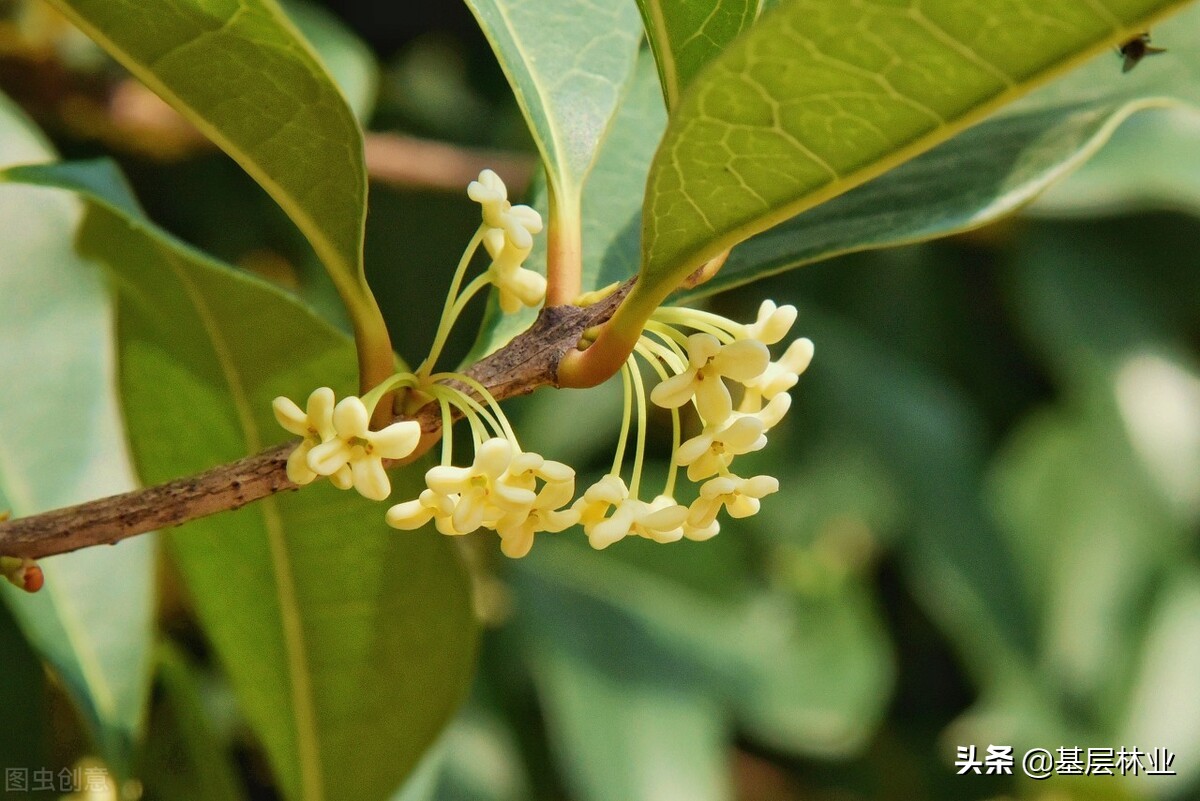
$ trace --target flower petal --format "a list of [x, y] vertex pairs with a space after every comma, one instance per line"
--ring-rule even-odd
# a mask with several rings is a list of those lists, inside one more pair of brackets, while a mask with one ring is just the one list
[[380, 460], [376, 458], [365, 457], [351, 461], [354, 487], [360, 494], [369, 499], [380, 501], [384, 500], [390, 495], [391, 489], [390, 482]]
[[276, 420], [284, 429], [293, 434], [304, 436], [308, 436], [308, 416], [293, 401], [286, 397], [281, 396], [275, 398], [272, 403], [272, 407]]
[[298, 485], [305, 485], [312, 482], [319, 475], [307, 465], [307, 456], [312, 447], [310, 443], [300, 443], [288, 457], [286, 471], [289, 480]]
[[748, 381], [762, 374], [770, 362], [770, 352], [763, 343], [753, 339], [737, 340], [722, 348], [720, 353], [714, 356], [711, 365], [712, 369], [727, 377], [740, 382]]
[[425, 525], [434, 517], [433, 510], [423, 504], [418, 500], [413, 500], [394, 505], [388, 509], [385, 515], [385, 519], [388, 525], [401, 530], [415, 530]]
[[415, 449], [420, 439], [421, 433], [420, 425], [413, 419], [394, 423], [377, 432], [369, 432], [366, 438], [372, 443], [377, 454], [383, 458], [400, 459], [409, 456]]
[[650, 395], [652, 403], [664, 408], [677, 408], [688, 402], [696, 391], [694, 387], [696, 373], [695, 369], [689, 369], [677, 375], [667, 378], [654, 387]]
[[328, 476], [333, 475], [340, 468], [347, 464], [352, 455], [352, 448], [344, 441], [340, 439], [335, 439], [328, 442], [312, 447], [307, 456], [308, 467], [318, 474]]
[[350, 396], [345, 398], [336, 405], [333, 412], [333, 424], [339, 438], [346, 440], [357, 437], [365, 437], [369, 430], [369, 416], [366, 408], [361, 399], [355, 396]]

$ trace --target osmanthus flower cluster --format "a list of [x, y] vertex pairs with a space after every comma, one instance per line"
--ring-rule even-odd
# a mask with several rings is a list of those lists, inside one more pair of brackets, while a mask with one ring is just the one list
[[[392, 393], [403, 390], [439, 407], [443, 425], [440, 463], [425, 473], [425, 488], [417, 497], [391, 506], [384, 515], [391, 526], [411, 531], [431, 523], [443, 534], [457, 536], [488, 528], [499, 535], [502, 553], [515, 558], [529, 553], [536, 535], [580, 525], [594, 548], [603, 548], [631, 535], [665, 543], [683, 539], [706, 540], [720, 532], [719, 513], [740, 519], [759, 512], [761, 499], [779, 490], [776, 478], [764, 475], [743, 477], [733, 470], [736, 457], [765, 448], [768, 433], [790, 409], [790, 391], [812, 358], [813, 346], [808, 339], [797, 339], [773, 362], [769, 348], [785, 339], [797, 315], [793, 307], [764, 302], [754, 323], [741, 324], [705, 311], [666, 307], [655, 311], [621, 371], [625, 400], [624, 419], [610, 472], [576, 496], [576, 473], [571, 467], [523, 449], [508, 419], [486, 387], [465, 374], [433, 371], [449, 331], [469, 300], [485, 286], [495, 286], [502, 311], [509, 313], [544, 301], [546, 278], [522, 266], [543, 223], [530, 207], [510, 204], [501, 178], [486, 170], [468, 187], [468, 195], [482, 206], [482, 222], [457, 267], [429, 356], [415, 372], [396, 374], [363, 396], [338, 399], [324, 386], [312, 391], [303, 410], [289, 398], [276, 398], [273, 409], [281, 426], [302, 439], [288, 459], [287, 474], [293, 482], [304, 485], [324, 476], [340, 489], [353, 489], [373, 500], [386, 500], [392, 492], [383, 461], [403, 459], [414, 453], [422, 437], [418, 422], [407, 419], [373, 431], [369, 424], [377, 404]], [[660, 492], [645, 499], [641, 485], [650, 402], [671, 411], [673, 426], [672, 467]], [[464, 417], [471, 435], [473, 458], [468, 466], [453, 464], [453, 422]], [[487, 269], [463, 288], [467, 267], [481, 244], [491, 260]], [[700, 430], [683, 441], [681, 410], [690, 405], [695, 408]], [[678, 472], [683, 468], [691, 484], [686, 505], [677, 499]], [[635, 415], [638, 421], [628, 484], [623, 475]], [[660, 379], [648, 396], [639, 359]]]

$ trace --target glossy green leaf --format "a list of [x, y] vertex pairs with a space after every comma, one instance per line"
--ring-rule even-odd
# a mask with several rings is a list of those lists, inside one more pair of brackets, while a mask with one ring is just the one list
[[383, 328], [362, 271], [362, 242], [367, 190], [361, 129], [330, 75], [272, 0], [219, 0], [215, 2], [148, 0], [132, 4], [116, 4], [103, 0], [53, 0], [53, 5], [241, 165], [272, 196], [304, 234], [328, 270], [356, 322], [356, 330]]
[[[0, 398], [0, 503], [19, 517], [133, 489], [137, 485], [125, 447], [115, 385], [112, 308], [101, 272], [73, 251], [71, 243], [82, 214], [81, 203], [61, 193], [0, 183], [0, 239], [5, 245], [0, 272], [0, 372], [7, 377]], [[141, 732], [151, 668], [154, 538], [151, 534], [108, 548], [94, 548], [42, 561], [46, 584], [38, 595], [23, 594], [3, 581], [0, 591], [30, 642], [55, 671], [88, 724], [100, 754], [115, 772], [127, 776], [133, 747]], [[53, 159], [49, 146], [16, 109], [0, 97], [0, 165]]]
[[[996, 116], [874, 180], [756, 236], [736, 248], [715, 279], [688, 294], [706, 294], [841, 253], [924, 240], [979, 226], [1013, 212], [1049, 187], [1047, 202], [1034, 205], [1048, 213], [1104, 209], [1116, 192], [1128, 193], [1124, 205], [1155, 195], [1184, 205], [1189, 188], [1186, 184], [1192, 141], [1185, 121], [1193, 111], [1179, 111], [1175, 127], [1148, 139], [1136, 131], [1154, 128], [1155, 107], [1167, 103], [1200, 108], [1200, 48], [1200, 6], [1194, 6], [1155, 27], [1155, 36], [1179, 45], [1168, 59], [1146, 61], [1135, 72], [1121, 74], [1119, 58], [1104, 51], [1088, 64], [1020, 100]], [[1055, 187], [1063, 176], [1080, 167], [1080, 184], [1071, 176], [1063, 193], [1078, 199], [1068, 201]], [[1133, 142], [1122, 147], [1129, 128]], [[1110, 176], [1115, 168], [1123, 177]]]
[[150, 797], [162, 801], [244, 801], [246, 795], [238, 780], [229, 744], [218, 737], [205, 707], [199, 672], [184, 653], [174, 646], [164, 645], [158, 649], [155, 702], [151, 714], [145, 748], [141, 756], [139, 775]]
[[469, 799], [473, 801], [526, 801], [534, 796], [525, 773], [516, 733], [492, 710], [471, 699], [447, 728], [439, 742], [430, 750], [400, 792], [391, 801], [443, 801], [447, 799]]
[[[1052, 186], [1029, 207], [1029, 212], [1039, 216], [1073, 216], [1126, 213], [1147, 209], [1169, 209], [1200, 216], [1200, 149], [1195, 145], [1200, 139], [1200, 108], [1185, 107], [1158, 110], [1137, 115], [1119, 128], [1105, 147], [1065, 180]], [[1173, 24], [1169, 31], [1178, 30]]]
[[700, 70], [715, 57], [742, 31], [751, 25], [758, 13], [758, 0], [718, 0], [712, 3], [697, 3], [684, 0], [638, 0], [649, 43], [654, 55], [664, 98], [669, 109], [677, 105], [680, 93], [690, 84]]
[[301, 0], [285, 0], [282, 6], [290, 19], [312, 46], [313, 50], [337, 85], [358, 120], [365, 123], [374, 108], [379, 80], [378, 65], [370, 48], [329, 11], [319, 5]]
[[[476, 633], [466, 577], [450, 542], [427, 533], [401, 534], [387, 527], [382, 518], [385, 507], [324, 483], [255, 503], [247, 509], [189, 523], [172, 535], [173, 552], [206, 632], [225, 667], [249, 721], [264, 744], [285, 796], [294, 801], [387, 798], [437, 735], [462, 696], [471, 668]], [[24, 168], [21, 179], [78, 190], [104, 186], [106, 195], [87, 194], [92, 203], [81, 238], [82, 250], [111, 268], [119, 289], [121, 383], [134, 455], [145, 480], [155, 482], [235, 459], [287, 438], [271, 413], [271, 399], [280, 394], [302, 399], [314, 386], [329, 385], [342, 394], [352, 386], [354, 348], [347, 338], [275, 288], [212, 261], [169, 237], [126, 208], [119, 176], [104, 162], [70, 169]], [[396, 497], [412, 496], [421, 478], [416, 469], [395, 476]], [[81, 171], [93, 175], [87, 186], [77, 177]]]
[[551, 198], [551, 220], [561, 219], [564, 226], [578, 229], [580, 194], [633, 69], [643, 29], [633, 3], [597, 3], [586, 0], [547, 0], [541, 3], [524, 0], [466, 0], [488, 38], [516, 96], [543, 159], [547, 172]]
[[1019, 2], [989, 8], [986, 17], [956, 2], [923, 3], [919, 9], [880, 3], [838, 9], [814, 0], [789, 0], [778, 5], [707, 67], [686, 93], [666, 132], [649, 176], [643, 225], [643, 299], [667, 293], [701, 263], [749, 237], [862, 184], [964, 130], [998, 108], [1182, 6], [1178, 0], [1124, 0], [1101, 6], [1090, 0], [1065, 0], [1050, 7]]
[[[650, 162], [656, 148], [658, 136], [665, 125], [666, 115], [657, 76], [650, 55], [643, 52], [611, 127], [601, 146], [595, 165], [583, 190], [582, 288], [584, 292], [628, 279], [638, 268], [640, 235], [640, 203]], [[466, 361], [472, 362], [498, 348], [529, 327], [538, 312], [531, 309], [508, 315], [501, 314], [497, 301], [493, 297], [476, 343]], [[542, 235], [534, 238], [534, 248], [526, 265], [545, 273], [546, 259], [546, 238]], [[547, 200], [545, 184], [537, 184], [531, 202], [541, 213], [546, 211]]]

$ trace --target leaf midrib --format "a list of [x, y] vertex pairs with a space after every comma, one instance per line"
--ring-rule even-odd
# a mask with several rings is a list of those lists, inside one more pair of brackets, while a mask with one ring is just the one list
[[[300, 775], [301, 797], [307, 801], [321, 801], [324, 797], [321, 756], [312, 690], [312, 680], [308, 665], [293, 573], [276, 499], [269, 496], [259, 502], [275, 569], [276, 587], [289, 671]], [[196, 287], [171, 254], [165, 253], [165, 260], [183, 287], [212, 344], [213, 352], [227, 384], [250, 452], [259, 452], [264, 445], [240, 375], [214, 316]]]
[[[541, 117], [553, 141], [545, 143], [544, 156], [557, 167], [547, 171], [547, 179], [558, 189], [560, 197], [570, 197], [578, 192], [574, 189], [580, 177], [571, 174], [570, 165], [565, 163], [563, 154], [566, 150], [561, 146], [560, 133], [551, 115], [543, 113]], [[514, 43], [515, 50], [520, 55], [522, 66], [534, 62], [527, 52], [524, 43], [518, 36], [504, 4], [488, 0], [504, 24], [509, 40]], [[541, 83], [530, 68], [524, 71], [533, 87], [542, 108], [549, 108], [548, 98]], [[528, 119], [536, 119], [532, 107], [528, 106], [520, 82], [511, 80], [510, 74], [510, 82]], [[541, 143], [539, 126], [534, 124], [530, 133]], [[508, 59], [500, 59], [502, 70], [509, 74]]]
[[[1174, 13], [1193, 0], [1175, 0], [1147, 15], [1141, 22], [1127, 26], [1105, 9], [1100, 16], [1112, 26], [1112, 32], [1088, 46], [1077, 50], [1028, 79], [1005, 85], [1003, 89], [948, 123], [939, 124], [867, 166], [842, 175], [794, 200], [771, 209], [748, 222], [730, 229], [723, 235], [707, 239], [705, 245], [680, 252], [673, 265], [654, 264], [654, 236], [648, 237], [643, 254], [642, 271], [653, 264], [657, 272], [685, 275], [706, 261], [757, 234], [844, 193], [928, 151], [938, 144], [980, 122], [1004, 106], [1089, 60], [1108, 48], [1107, 42], [1116, 34], [1139, 31]], [[663, 161], [661, 169], [681, 170], [673, 153], [671, 158]], [[694, 199], [685, 194], [686, 201], [694, 205]], [[657, 176], [652, 172], [651, 184]]]
[[[340, 293], [352, 295], [362, 290], [356, 279], [362, 280], [360, 265], [348, 262], [337, 247], [324, 235], [322, 227], [293, 200], [291, 193], [258, 166], [245, 150], [237, 146], [165, 84], [150, 69], [142, 69], [140, 61], [62, 0], [49, 0], [56, 10], [64, 15], [155, 93], [165, 100], [211, 141], [217, 144], [247, 172], [254, 181], [264, 188], [307, 238], [320, 259], [329, 269], [330, 274]], [[222, 26], [221, 30], [231, 24], [248, 7], [240, 7]]]

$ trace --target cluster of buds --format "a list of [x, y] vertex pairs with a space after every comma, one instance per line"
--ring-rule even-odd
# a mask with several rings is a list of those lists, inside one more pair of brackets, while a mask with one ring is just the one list
[[523, 306], [536, 307], [545, 298], [546, 280], [541, 274], [522, 267], [533, 246], [533, 235], [540, 233], [543, 226], [540, 215], [532, 208], [522, 205], [512, 205], [507, 198], [507, 188], [497, 174], [490, 170], [485, 170], [468, 187], [468, 197], [482, 205], [483, 226], [482, 241], [492, 261], [485, 276], [496, 287], [501, 309], [506, 313], [515, 313]]
[[[377, 402], [398, 389], [412, 390], [440, 406], [442, 418], [442, 459], [424, 475], [426, 487], [416, 498], [390, 506], [385, 518], [392, 527], [413, 531], [432, 522], [443, 535], [460, 536], [484, 528], [498, 533], [503, 554], [516, 558], [529, 553], [538, 532], [557, 533], [579, 524], [593, 547], [602, 549], [630, 535], [662, 543], [708, 539], [720, 532], [719, 513], [740, 519], [759, 512], [761, 499], [779, 490], [778, 480], [766, 475], [743, 477], [733, 472], [734, 458], [766, 447], [768, 433], [790, 409], [790, 391], [812, 358], [813, 344], [805, 338], [795, 340], [775, 362], [768, 347], [785, 339], [796, 318], [796, 308], [764, 302], [754, 323], [740, 324], [710, 312], [671, 307], [656, 310], [621, 372], [625, 395], [625, 416], [611, 471], [575, 498], [576, 476], [572, 467], [523, 450], [506, 416], [488, 390], [466, 374], [432, 372], [449, 331], [469, 299], [485, 285], [495, 286], [503, 312], [543, 302], [546, 284], [543, 276], [522, 266], [543, 223], [533, 208], [510, 205], [504, 183], [486, 169], [467, 191], [482, 206], [483, 222], [459, 264], [429, 356], [415, 373], [399, 373], [360, 398], [351, 396], [336, 403], [331, 388], [315, 389], [304, 410], [287, 398], [276, 398], [273, 411], [283, 428], [303, 438], [288, 459], [288, 478], [301, 485], [326, 476], [340, 489], [353, 488], [369, 499], [385, 500], [392, 490], [382, 460], [406, 458], [416, 450], [422, 433], [417, 422], [407, 419], [373, 432], [368, 425]], [[650, 402], [671, 411], [673, 423], [672, 467], [662, 491], [645, 501], [640, 492]], [[453, 465], [453, 422], [464, 417], [470, 426], [474, 455], [470, 466]], [[492, 261], [488, 269], [460, 291], [469, 261], [482, 242]], [[690, 404], [695, 409], [700, 431], [682, 441], [681, 410]], [[622, 476], [635, 411], [638, 430], [628, 484]], [[677, 473], [682, 468], [693, 485], [686, 505], [676, 499]], [[647, 398], [639, 358], [661, 379]]]

